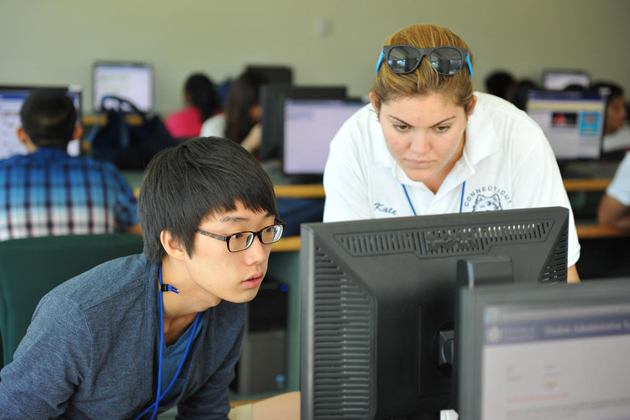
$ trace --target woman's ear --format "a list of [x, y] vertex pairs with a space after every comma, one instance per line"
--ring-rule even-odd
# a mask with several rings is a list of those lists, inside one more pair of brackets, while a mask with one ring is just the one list
[[467, 118], [469, 118], [472, 114], [476, 106], [478, 99], [474, 94], [470, 103], [469, 103], [467, 108], [466, 110]]
[[169, 231], [163, 230], [160, 234], [160, 240], [163, 247], [166, 253], [171, 257], [178, 260], [184, 260], [188, 258], [188, 255], [186, 251], [184, 246], [175, 238], [172, 235]]
[[375, 112], [376, 112], [377, 116], [379, 115], [380, 107], [380, 102], [378, 97], [374, 91], [370, 91], [369, 96], [370, 101]]
[[261, 115], [261, 109], [260, 105], [256, 104], [257, 105], [253, 105], [249, 108], [249, 112], [250, 118], [252, 123], [255, 123], [259, 122]]

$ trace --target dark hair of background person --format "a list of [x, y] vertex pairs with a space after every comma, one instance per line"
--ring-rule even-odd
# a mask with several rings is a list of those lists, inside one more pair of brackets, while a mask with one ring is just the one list
[[193, 246], [196, 230], [204, 218], [235, 210], [236, 201], [240, 201], [246, 209], [256, 212], [268, 212], [277, 218], [278, 214], [273, 185], [268, 175], [252, 155], [234, 142], [223, 138], [211, 137], [192, 139], [176, 147], [163, 150], [148, 165], [140, 190], [138, 208], [139, 219], [143, 234], [144, 246], [144, 253], [149, 261], [158, 264], [166, 253], [160, 241], [160, 233], [166, 229], [184, 247], [190, 258], [193, 254]]
[[624, 97], [624, 90], [617, 84], [611, 82], [599, 81], [591, 84], [591, 89], [599, 91], [603, 88], [608, 89], [608, 101], [613, 100], [620, 97]]
[[569, 84], [571, 85], [567, 85], [563, 90], [563, 91], [568, 92], [583, 92], [587, 90], [587, 88], [581, 85], [577, 84]]
[[491, 94], [497, 96], [501, 98], [506, 99], [508, 90], [515, 80], [513, 76], [507, 71], [500, 70], [492, 73], [488, 76], [485, 80], [486, 91]]
[[253, 71], [247, 71], [231, 83], [229, 90], [225, 108], [226, 124], [226, 129], [225, 136], [229, 139], [234, 141], [240, 144], [247, 136], [254, 125], [258, 122], [252, 118], [252, 107], [259, 105], [259, 94], [261, 86], [267, 82], [266, 78], [262, 73]]
[[30, 92], [23, 104], [20, 111], [20, 116], [22, 127], [33, 143], [38, 147], [56, 147], [65, 149], [73, 137], [77, 116], [75, 107], [71, 99], [63, 89], [47, 89], [35, 89]]
[[514, 82], [508, 90], [506, 97], [506, 99], [517, 107], [521, 110], [526, 111], [526, 108], [528, 99], [529, 91], [539, 89], [537, 83], [530, 79], [521, 79], [521, 80]]
[[188, 77], [184, 89], [187, 98], [191, 105], [199, 109], [200, 111], [201, 120], [204, 121], [212, 116], [220, 110], [221, 106], [217, 92], [214, 83], [205, 74], [197, 73]]

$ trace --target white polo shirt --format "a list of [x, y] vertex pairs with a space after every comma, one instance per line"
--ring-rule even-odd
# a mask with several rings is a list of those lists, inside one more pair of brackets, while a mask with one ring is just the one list
[[[324, 217], [325, 222], [394, 217], [413, 216], [412, 204], [417, 215], [428, 215], [452, 213], [465, 212], [556, 206], [562, 206], [570, 209], [568, 266], [574, 265], [579, 258], [580, 249], [572, 211], [552, 149], [539, 126], [525, 113], [508, 102], [494, 96], [476, 92], [478, 101], [466, 130], [466, 141], [462, 157], [455, 165], [435, 194], [422, 183], [410, 180], [388, 151], [380, 124], [371, 105], [367, 105], [346, 121], [331, 143], [329, 156], [324, 175], [326, 198]], [[409, 195], [408, 200], [403, 185]]]
[[630, 153], [624, 156], [624, 158], [617, 169], [613, 180], [607, 189], [606, 193], [620, 203], [626, 206], [630, 206]]

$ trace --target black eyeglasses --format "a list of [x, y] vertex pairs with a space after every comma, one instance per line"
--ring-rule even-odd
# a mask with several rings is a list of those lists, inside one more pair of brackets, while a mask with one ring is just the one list
[[457, 74], [462, 68], [465, 60], [472, 80], [473, 73], [469, 55], [466, 49], [457, 47], [445, 46], [425, 49], [407, 45], [391, 45], [383, 47], [379, 57], [376, 68], [377, 75], [384, 58], [391, 71], [398, 74], [407, 74], [412, 72], [417, 69], [421, 62], [422, 58], [426, 56], [431, 64], [438, 74], [450, 76]]
[[238, 252], [248, 249], [252, 244], [256, 236], [258, 237], [262, 244], [273, 244], [281, 239], [284, 228], [287, 224], [277, 219], [274, 224], [266, 227], [256, 232], [246, 231], [236, 233], [226, 236], [216, 234], [199, 229], [196, 230], [196, 232], [209, 237], [226, 242], [228, 250], [231, 252]]

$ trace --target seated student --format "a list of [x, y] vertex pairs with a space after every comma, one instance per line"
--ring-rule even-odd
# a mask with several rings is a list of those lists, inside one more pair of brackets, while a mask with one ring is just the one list
[[171, 135], [175, 138], [184, 138], [197, 137], [200, 135], [201, 127], [204, 121], [219, 113], [221, 109], [219, 99], [213, 83], [208, 77], [202, 74], [193, 74], [187, 79], [184, 89], [184, 93], [186, 108], [170, 114], [166, 119], [165, 124]]
[[530, 90], [534, 90], [539, 89], [538, 85], [531, 79], [522, 79], [514, 82], [510, 87], [506, 95], [506, 99], [513, 104], [520, 110], [526, 111], [527, 103]]
[[0, 161], [0, 241], [22, 238], [63, 235], [113, 233], [117, 228], [140, 234], [136, 207], [136, 198], [121, 174], [113, 165], [82, 157], [69, 157], [66, 151], [69, 141], [81, 137], [82, 127], [76, 124], [76, 111], [71, 99], [60, 89], [35, 89], [28, 95], [20, 111], [21, 127], [17, 129], [17, 136], [30, 152], [26, 155], [17, 155]]
[[606, 118], [604, 126], [603, 153], [605, 158], [613, 160], [621, 160], [624, 156], [627, 150], [630, 149], [630, 128], [626, 123], [627, 113], [624, 100], [624, 91], [619, 85], [607, 82], [599, 82], [593, 84], [592, 88], [600, 90], [605, 88], [609, 93], [606, 110]]
[[[244, 330], [247, 302], [255, 297], [264, 278], [272, 245], [282, 237], [283, 224], [278, 218], [273, 186], [266, 173], [248, 152], [228, 139], [195, 139], [159, 153], [149, 165], [140, 191], [139, 214], [144, 236], [144, 253], [107, 262], [55, 288], [40, 301], [26, 335], [15, 352], [14, 360], [0, 372], [0, 419], [30, 418], [129, 419], [152, 416], [177, 405], [179, 417], [190, 419], [226, 419], [229, 411], [228, 386], [234, 377], [234, 367], [239, 358]], [[295, 415], [298, 405], [294, 396], [289, 396], [278, 411]], [[261, 405], [263, 411], [279, 407], [266, 403]]]
[[[324, 175], [326, 198], [324, 217], [325, 222], [365, 219], [552, 206], [571, 208], [552, 150], [540, 127], [524, 113], [506, 101], [491, 95], [473, 91], [472, 74], [473, 55], [467, 44], [450, 30], [433, 25], [413, 25], [399, 31], [387, 39], [377, 62], [375, 83], [370, 94], [371, 103], [347, 120], [331, 143], [330, 152]], [[569, 231], [568, 279], [572, 282], [580, 281], [575, 267], [580, 251], [574, 220], [571, 212]]]
[[624, 229], [630, 229], [630, 154], [626, 154], [618, 168], [612, 182], [608, 187], [600, 203], [598, 210], [598, 220], [600, 224], [607, 225], [617, 228]]
[[262, 128], [259, 123], [261, 112], [259, 101], [259, 92], [262, 85], [267, 82], [264, 76], [254, 71], [247, 71], [231, 83], [228, 94], [224, 113], [213, 117], [203, 123], [200, 136], [207, 137], [226, 137], [236, 142], [252, 153], [256, 151], [260, 145], [261, 141]]

